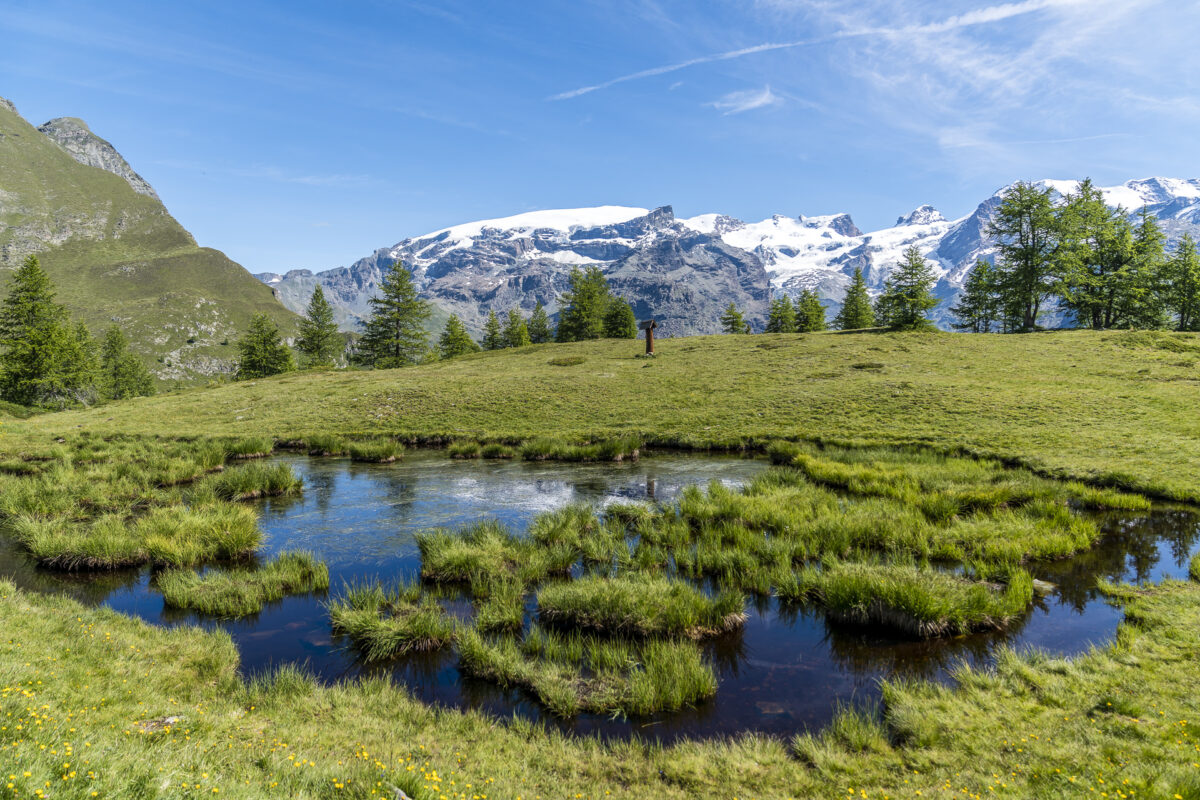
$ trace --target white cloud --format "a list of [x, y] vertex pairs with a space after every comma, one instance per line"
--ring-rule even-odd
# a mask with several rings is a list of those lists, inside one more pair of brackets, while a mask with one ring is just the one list
[[755, 109], [778, 104], [782, 102], [780, 97], [772, 92], [768, 84], [760, 90], [745, 90], [728, 93], [719, 99], [708, 104], [728, 115], [738, 114]]

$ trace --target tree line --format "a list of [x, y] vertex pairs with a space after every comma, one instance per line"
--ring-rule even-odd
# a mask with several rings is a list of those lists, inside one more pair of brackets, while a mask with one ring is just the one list
[[[556, 327], [539, 301], [528, 319], [514, 308], [502, 318], [489, 309], [481, 341], [474, 341], [460, 317], [451, 313], [435, 343], [431, 341], [428, 324], [433, 305], [420, 297], [410, 272], [398, 261], [383, 274], [378, 294], [369, 301], [371, 312], [348, 360], [355, 366], [370, 369], [385, 369], [452, 358], [474, 352], [512, 348], [548, 342], [566, 342], [605, 338], [637, 338], [636, 318], [630, 303], [615, 295], [599, 267], [571, 270], [568, 289], [560, 300], [561, 313]], [[335, 366], [345, 351], [344, 337], [336, 327], [333, 311], [318, 284], [305, 311], [296, 344], [302, 367], [323, 368]], [[246, 335], [239, 342], [238, 378], [263, 377], [296, 369], [297, 363], [279, 331], [264, 313], [255, 317]]]
[[151, 394], [156, 392], [152, 376], [139, 357], [130, 351], [125, 334], [118, 325], [111, 325], [98, 342], [83, 323], [73, 321], [66, 307], [56, 302], [53, 284], [36, 256], [29, 256], [14, 273], [8, 293], [0, 305], [0, 399], [23, 406], [57, 408]]

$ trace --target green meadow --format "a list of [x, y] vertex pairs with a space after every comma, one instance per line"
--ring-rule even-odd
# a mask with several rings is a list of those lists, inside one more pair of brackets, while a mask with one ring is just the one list
[[[1200, 337], [1192, 334], [1063, 332], [1014, 336], [873, 333], [700, 337], [661, 341], [657, 359], [636, 358], [635, 342], [600, 341], [499, 351], [393, 371], [300, 373], [53, 414], [5, 418], [0, 428], [0, 516], [14, 541], [48, 569], [92, 572], [149, 563], [169, 604], [224, 618], [248, 615], [288, 594], [327, 590], [329, 572], [309, 553], [256, 562], [262, 536], [248, 499], [305, 491], [288, 465], [255, 460], [278, 449], [387, 464], [412, 446], [440, 446], [456, 457], [595, 462], [637, 458], [662, 448], [748, 450], [770, 458], [775, 466], [739, 490], [715, 483], [686, 490], [676, 505], [571, 506], [537, 517], [526, 536], [491, 521], [419, 534], [420, 582], [334, 587], [326, 604], [330, 630], [372, 663], [423, 650], [448, 650], [464, 674], [519, 691], [560, 718], [592, 713], [630, 717], [700, 705], [719, 690], [699, 640], [739, 627], [751, 597], [816, 606], [838, 624], [885, 626], [921, 639], [1003, 628], [1026, 612], [1036, 593], [1028, 565], [1087, 551], [1101, 536], [1087, 510], [1146, 511], [1152, 501], [1200, 501], [1200, 422], [1195, 414]], [[787, 797], [1200, 797], [1200, 743], [1191, 732], [1199, 716], [1200, 584], [1193, 580], [1150, 587], [1102, 586], [1126, 617], [1114, 641], [1072, 660], [1003, 650], [993, 666], [956, 669], [952, 685], [885, 681], [880, 706], [843, 708], [828, 727], [784, 739], [755, 734], [661, 745], [648, 733], [625, 742], [569, 735], [551, 725], [426, 706], [381, 677], [323, 686], [297, 668], [246, 678], [228, 634], [193, 627], [165, 628], [0, 582], [0, 797], [398, 797], [428, 798]], [[449, 616], [438, 602], [447, 596], [468, 600], [469, 617]]]

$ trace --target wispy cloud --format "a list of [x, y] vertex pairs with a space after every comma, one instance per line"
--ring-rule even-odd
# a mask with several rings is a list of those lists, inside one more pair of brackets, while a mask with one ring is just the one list
[[567, 100], [627, 82], [670, 73], [704, 64], [735, 59], [767, 52], [807, 47], [855, 37], [895, 37], [943, 33], [969, 27], [993, 23], [1059, 6], [1081, 5], [1089, 0], [1025, 0], [1021, 2], [1001, 4], [949, 17], [940, 21], [896, 26], [882, 26], [862, 25], [844, 28], [829, 35], [785, 42], [769, 42], [702, 56], [671, 64], [646, 69], [613, 78], [596, 84], [580, 87], [553, 95], [548, 99], [552, 101]]
[[764, 107], [778, 104], [782, 100], [773, 92], [768, 84], [761, 89], [736, 91], [727, 94], [719, 99], [708, 104], [728, 115], [738, 114]]

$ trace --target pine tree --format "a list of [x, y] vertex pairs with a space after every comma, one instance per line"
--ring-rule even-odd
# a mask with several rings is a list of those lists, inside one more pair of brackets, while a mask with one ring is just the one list
[[1166, 283], [1168, 287], [1168, 308], [1175, 315], [1178, 331], [1192, 331], [1200, 329], [1200, 261], [1195, 242], [1189, 234], [1185, 234], [1180, 241], [1165, 268]]
[[418, 363], [429, 353], [428, 335], [425, 326], [431, 312], [428, 303], [420, 298], [409, 271], [398, 260], [384, 275], [380, 285], [381, 295], [371, 298], [372, 314], [366, 323], [364, 333], [358, 344], [358, 359], [361, 364], [378, 369], [394, 368]]
[[513, 308], [509, 311], [503, 333], [503, 346], [510, 348], [524, 347], [532, 343], [526, 324], [518, 309]]
[[488, 316], [485, 322], [483, 339], [481, 343], [483, 350], [489, 351], [501, 349], [505, 346], [504, 339], [498, 317], [493, 310], [489, 310]]
[[1000, 312], [1000, 300], [997, 290], [995, 272], [991, 263], [983, 259], [979, 259], [968, 274], [957, 304], [949, 309], [958, 321], [952, 324], [956, 330], [977, 333], [989, 333]]
[[748, 325], [740, 311], [733, 302], [730, 302], [720, 319], [723, 332], [727, 334], [742, 334], [748, 332]]
[[876, 304], [876, 315], [880, 322], [895, 330], [919, 330], [933, 327], [926, 313], [937, 305], [937, 299], [930, 293], [935, 280], [934, 273], [915, 245], [905, 251], [903, 259], [885, 282], [885, 286]]
[[92, 392], [95, 378], [95, 349], [85, 328], [71, 326], [66, 308], [55, 302], [53, 285], [35, 256], [29, 256], [14, 273], [9, 291], [0, 308], [0, 398], [23, 405], [59, 406], [86, 401]]
[[863, 275], [861, 267], [856, 267], [850, 286], [843, 301], [842, 307], [834, 321], [834, 325], [841, 330], [855, 330], [874, 327], [876, 323], [874, 312]]
[[295, 344], [304, 358], [305, 365], [309, 367], [332, 367], [343, 349], [342, 338], [337, 328], [332, 308], [325, 298], [321, 285], [317, 284], [312, 294], [304, 316], [299, 325], [299, 336]]
[[631, 305], [622, 298], [612, 297], [609, 302], [604, 319], [604, 338], [635, 339], [638, 331], [636, 318]]
[[604, 318], [611, 299], [611, 294], [607, 281], [598, 267], [589, 267], [583, 271], [573, 268], [569, 278], [570, 287], [567, 293], [561, 298], [559, 322], [556, 337], [559, 342], [581, 341], [600, 338], [604, 332]]
[[457, 315], [451, 314], [447, 321], [440, 338], [438, 350], [441, 358], [447, 359], [466, 354], [479, 351], [480, 347], [471, 337], [463, 324]]
[[122, 330], [114, 324], [106, 332], [100, 351], [100, 390], [103, 397], [113, 400], [118, 400], [136, 396], [148, 396], [155, 394], [155, 388], [151, 374], [142, 361], [128, 349], [128, 342]]
[[827, 329], [825, 310], [816, 291], [804, 289], [795, 307], [796, 327], [797, 332], [815, 332]]
[[765, 333], [792, 333], [796, 331], [796, 316], [795, 309], [790, 298], [786, 295], [782, 295], [771, 301], [768, 319], [765, 329]]
[[1003, 195], [996, 213], [988, 228], [988, 235], [996, 240], [998, 252], [996, 263], [996, 284], [1000, 293], [1001, 305], [1009, 329], [1031, 330], [1036, 327], [1042, 303], [1055, 292], [1054, 257], [1059, 237], [1059, 224], [1051, 199], [1051, 188], [1039, 189], [1028, 182], [1018, 182]]
[[1150, 214], [1147, 208], [1143, 207], [1133, 237], [1132, 257], [1127, 270], [1122, 274], [1119, 289], [1118, 313], [1123, 327], [1147, 329], [1160, 329], [1166, 327], [1166, 311], [1169, 289], [1166, 283], [1167, 274], [1165, 248], [1165, 237], [1154, 215]]
[[527, 330], [532, 344], [540, 344], [554, 341], [554, 334], [551, 328], [550, 320], [541, 302], [539, 300], [527, 323]]
[[283, 341], [278, 328], [265, 313], [259, 312], [253, 316], [248, 332], [238, 341], [239, 357], [237, 372], [238, 379], [261, 378], [294, 370], [295, 366], [291, 350]]

